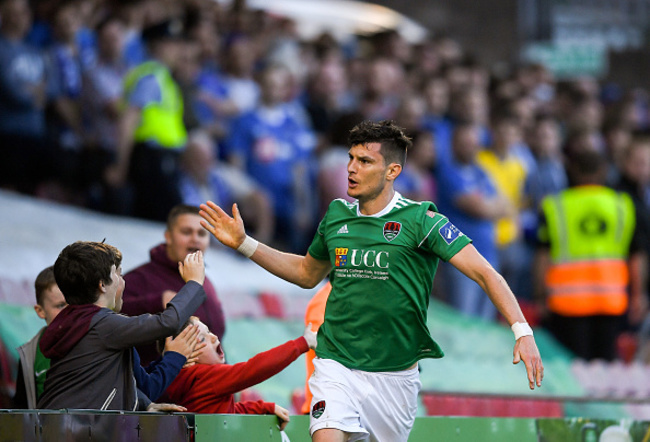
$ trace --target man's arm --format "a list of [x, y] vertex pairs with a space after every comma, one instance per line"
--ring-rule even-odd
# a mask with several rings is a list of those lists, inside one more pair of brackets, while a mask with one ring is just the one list
[[106, 168], [104, 177], [108, 184], [115, 187], [121, 187], [125, 182], [127, 178], [130, 165], [131, 156], [134, 145], [134, 134], [141, 120], [141, 109], [131, 106], [124, 113], [121, 117], [118, 123], [117, 152], [116, 162]]
[[130, 317], [119, 315], [109, 315], [96, 325], [102, 328], [106, 335], [112, 338], [105, 343], [107, 348], [120, 349], [150, 343], [154, 341], [176, 333], [184, 325], [187, 320], [205, 300], [206, 296], [202, 286], [194, 281], [189, 281], [178, 293], [163, 312], [156, 314], [146, 314]]
[[[313, 288], [329, 273], [331, 266], [329, 262], [315, 259], [308, 253], [304, 256], [281, 252], [264, 244], [258, 243], [250, 259], [271, 273], [287, 281], [295, 284], [303, 288]], [[209, 201], [201, 205], [200, 215], [205, 219], [200, 222], [212, 235], [225, 245], [237, 250], [247, 238], [242, 219], [236, 204], [233, 205], [233, 218], [213, 202]], [[247, 241], [252, 241], [249, 237]]]
[[[460, 271], [480, 285], [500, 312], [506, 319], [511, 327], [515, 322], [526, 323], [525, 318], [514, 295], [504, 279], [471, 244], [466, 246], [448, 261]], [[541, 386], [544, 371], [541, 357], [533, 336], [522, 336], [516, 341], [513, 353], [513, 364], [523, 360], [526, 367], [530, 388], [534, 389], [535, 385]]]

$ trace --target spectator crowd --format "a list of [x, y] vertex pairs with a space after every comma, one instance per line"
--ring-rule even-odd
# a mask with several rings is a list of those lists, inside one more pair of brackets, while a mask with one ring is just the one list
[[[225, 208], [237, 203], [252, 237], [303, 254], [329, 201], [347, 197], [348, 130], [363, 120], [395, 120], [414, 140], [406, 165], [395, 186], [405, 198], [433, 201], [506, 279], [523, 305], [530, 304], [541, 317], [546, 316], [540, 280], [533, 278], [540, 242], [538, 234], [542, 201], [572, 185], [569, 164], [584, 161], [585, 152], [595, 153], [607, 167], [601, 184], [627, 192], [635, 205], [635, 267], [629, 308], [614, 332], [641, 325], [646, 308], [650, 214], [650, 95], [642, 88], [629, 90], [586, 76], [559, 80], [541, 64], [521, 63], [495, 73], [479, 62], [480, 48], [464, 48], [446, 34], [412, 44], [394, 30], [341, 41], [326, 33], [308, 41], [300, 38], [293, 21], [248, 8], [243, 1], [226, 6], [211, 0], [0, 0], [0, 187], [108, 213], [165, 221], [170, 208], [180, 203], [196, 206], [210, 199]], [[496, 320], [496, 309], [478, 286], [455, 269], [442, 264], [435, 294], [468, 315]]]

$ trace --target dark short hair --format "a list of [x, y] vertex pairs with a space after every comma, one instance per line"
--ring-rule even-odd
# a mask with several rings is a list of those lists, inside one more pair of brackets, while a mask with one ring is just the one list
[[49, 266], [41, 271], [36, 278], [34, 284], [37, 305], [43, 306], [44, 295], [47, 290], [56, 285], [56, 281], [54, 275], [53, 266]]
[[408, 149], [412, 146], [412, 142], [405, 133], [403, 129], [396, 125], [394, 121], [390, 120], [385, 120], [377, 122], [366, 120], [354, 127], [350, 132], [348, 142], [350, 147], [357, 145], [366, 145], [369, 143], [378, 142], [381, 146], [381, 153], [385, 159], [386, 165], [393, 163], [397, 163], [403, 166], [405, 162]]
[[183, 204], [178, 204], [172, 208], [168, 214], [166, 224], [167, 230], [171, 230], [175, 223], [177, 218], [182, 215], [189, 214], [199, 215], [200, 208], [195, 206]]
[[100, 282], [108, 284], [112, 283], [111, 274], [112, 265], [119, 267], [123, 256], [120, 251], [112, 245], [96, 242], [78, 241], [65, 247], [59, 255], [53, 267], [56, 282], [65, 297], [67, 303], [72, 305], [91, 304], [95, 303], [99, 297], [98, 289]]
[[595, 151], [588, 150], [584, 151], [579, 151], [574, 153], [568, 157], [568, 163], [567, 167], [570, 175], [574, 178], [593, 177], [597, 176], [599, 174], [603, 173], [606, 165], [606, 161], [603, 155]]

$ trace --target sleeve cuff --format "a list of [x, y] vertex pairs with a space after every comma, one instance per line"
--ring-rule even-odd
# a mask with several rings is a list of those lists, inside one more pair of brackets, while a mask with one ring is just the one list
[[294, 340], [294, 342], [297, 346], [301, 354], [307, 352], [309, 349], [308, 343], [304, 337], [297, 338], [299, 339]]

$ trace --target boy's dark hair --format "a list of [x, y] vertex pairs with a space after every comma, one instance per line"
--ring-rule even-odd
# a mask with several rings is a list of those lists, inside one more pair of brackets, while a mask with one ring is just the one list
[[56, 284], [56, 281], [54, 275], [53, 266], [49, 266], [41, 271], [36, 278], [34, 284], [37, 305], [43, 306], [43, 299], [46, 291]]
[[166, 226], [167, 230], [171, 230], [175, 223], [177, 218], [182, 215], [188, 214], [192, 214], [199, 215], [200, 208], [195, 206], [183, 204], [178, 204], [171, 209], [167, 217]]
[[113, 265], [119, 268], [122, 258], [121, 252], [113, 246], [105, 243], [79, 241], [69, 245], [62, 250], [53, 267], [55, 279], [68, 304], [72, 305], [91, 304], [95, 303], [99, 297], [98, 288], [101, 281], [107, 284], [112, 283], [111, 274], [111, 269]]
[[381, 146], [381, 154], [383, 155], [386, 165], [393, 163], [397, 163], [404, 166], [408, 149], [412, 146], [412, 142], [400, 127], [396, 125], [394, 121], [390, 120], [385, 120], [378, 122], [366, 120], [357, 125], [350, 131], [348, 143], [350, 147], [357, 145], [366, 145], [369, 143], [378, 142]]

